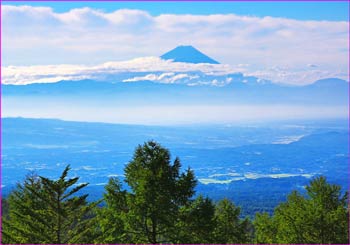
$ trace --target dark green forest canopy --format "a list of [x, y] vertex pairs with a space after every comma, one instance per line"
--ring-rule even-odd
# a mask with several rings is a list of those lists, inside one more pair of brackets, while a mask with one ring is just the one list
[[201, 195], [195, 196], [196, 177], [192, 169], [181, 172], [181, 163], [179, 157], [172, 161], [169, 150], [154, 141], [149, 141], [137, 147], [131, 160], [125, 167], [125, 189], [119, 178], [111, 178], [105, 188], [103, 199], [98, 202], [87, 202], [87, 195], [80, 194], [87, 184], [78, 184], [79, 177], [68, 178], [70, 166], [66, 167], [58, 179], [52, 180], [42, 176], [28, 175], [23, 183], [18, 184], [15, 190], [2, 203], [3, 218], [2, 233], [2, 243], [17, 244], [58, 244], [75, 243], [79, 244], [146, 243], [276, 243], [284, 244], [307, 243], [336, 243], [348, 244], [348, 227], [349, 223], [348, 194], [342, 192], [340, 186], [328, 183], [325, 177], [320, 176], [313, 179], [306, 188], [306, 194], [303, 195], [296, 191], [289, 194], [286, 201], [279, 204], [272, 215], [258, 212], [253, 220], [240, 218], [241, 210], [232, 201], [225, 199], [215, 202], [209, 198]]

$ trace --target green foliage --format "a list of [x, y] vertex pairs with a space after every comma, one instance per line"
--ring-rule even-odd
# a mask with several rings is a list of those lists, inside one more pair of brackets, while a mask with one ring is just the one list
[[275, 243], [276, 239], [276, 232], [275, 223], [268, 213], [257, 213], [255, 217], [255, 219], [253, 223], [255, 230], [255, 237], [254, 242], [260, 244], [271, 244]]
[[105, 187], [106, 193], [104, 194], [105, 208], [100, 208], [97, 212], [97, 218], [98, 222], [99, 236], [95, 239], [95, 243], [107, 243], [111, 244], [122, 243], [127, 243], [129, 239], [128, 240], [126, 236], [125, 225], [125, 215], [128, 210], [128, 208], [126, 200], [127, 192], [122, 190], [122, 186], [120, 182], [117, 178], [110, 178], [108, 183]]
[[249, 219], [241, 220], [239, 216], [241, 211], [240, 208], [235, 206], [231, 201], [227, 199], [223, 199], [218, 202], [215, 208], [215, 217], [216, 223], [214, 233], [215, 243], [225, 244], [226, 243], [248, 243], [250, 239], [250, 233], [251, 225]]
[[18, 184], [16, 189], [11, 194], [8, 198], [8, 217], [4, 217], [2, 227], [2, 243], [41, 243], [49, 236], [48, 231], [44, 231], [44, 226], [42, 223], [46, 222], [48, 223], [51, 221], [46, 219], [45, 215], [41, 210], [45, 207], [38, 197], [31, 192], [31, 189], [36, 189], [38, 192], [42, 190], [42, 183], [40, 177], [33, 175], [28, 175], [23, 184]]
[[9, 198], [9, 218], [4, 220], [3, 235], [3, 242], [8, 243], [50, 243], [54, 244], [71, 243], [84, 243], [91, 239], [91, 230], [88, 228], [92, 225], [91, 211], [97, 203], [93, 203], [87, 204], [86, 199], [87, 195], [77, 196], [73, 196], [88, 184], [81, 184], [73, 187], [77, 182], [79, 178], [67, 179], [68, 172], [71, 167], [67, 166], [58, 180], [51, 180], [44, 177], [28, 176], [23, 185], [18, 185], [16, 190], [12, 192]]
[[125, 181], [131, 187], [131, 192], [127, 197], [128, 208], [129, 208], [127, 217], [128, 229], [132, 232], [133, 238], [133, 242], [146, 242], [150, 243], [169, 242], [168, 239], [174, 231], [175, 220], [176, 221], [180, 206], [186, 204], [193, 195], [196, 182], [193, 172], [189, 169], [184, 173], [180, 174], [181, 163], [177, 157], [171, 165], [169, 151], [153, 141], [149, 141], [142, 146], [138, 146], [135, 152], [132, 161], [125, 167]]
[[270, 218], [265, 214], [257, 215], [254, 223], [256, 231], [256, 242], [261, 243], [320, 243], [324, 244], [329, 243], [348, 243], [348, 226], [347, 193], [343, 195], [339, 186], [327, 183], [325, 177], [318, 177], [311, 181], [309, 186], [306, 187], [307, 193], [306, 198], [295, 191], [290, 194], [286, 202], [279, 205], [275, 210], [274, 216]]
[[215, 206], [212, 201], [208, 198], [204, 198], [200, 196], [193, 201], [187, 205], [182, 207], [180, 212], [179, 221], [177, 224], [176, 235], [175, 239], [176, 243], [214, 243], [213, 234], [215, 223], [214, 215], [215, 211]]
[[[125, 167], [125, 181], [130, 188], [129, 192], [123, 189], [121, 182], [116, 178], [111, 178], [105, 188], [104, 207], [97, 207], [98, 202], [87, 203], [87, 195], [76, 195], [86, 184], [77, 185], [79, 178], [67, 178], [70, 167], [66, 167], [61, 176], [56, 180], [29, 174], [22, 185], [18, 183], [17, 187], [3, 203], [2, 243], [31, 244], [48, 243], [52, 244], [73, 243], [96, 243], [100, 244], [127, 243], [246, 243], [252, 242], [268, 244], [275, 243], [344, 243], [348, 243], [348, 212], [347, 208], [348, 194], [342, 194], [340, 186], [328, 184], [324, 177], [314, 178], [306, 188], [306, 196], [294, 191], [287, 197], [287, 201], [277, 206], [273, 216], [263, 213], [257, 213], [253, 223], [248, 219], [240, 219], [241, 210], [226, 198], [215, 205], [211, 199], [200, 196], [193, 200], [196, 181], [193, 171], [189, 169], [180, 174], [181, 163], [177, 157], [172, 163], [169, 151], [153, 141], [149, 141], [137, 147], [132, 160]], [[255, 229], [254, 239], [252, 236]]]

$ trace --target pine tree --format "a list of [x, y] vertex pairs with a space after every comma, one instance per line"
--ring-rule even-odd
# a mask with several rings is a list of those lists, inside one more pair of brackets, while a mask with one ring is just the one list
[[272, 218], [273, 217], [270, 217], [268, 213], [264, 212], [265, 213], [257, 213], [254, 220], [253, 225], [254, 225], [255, 233], [254, 242], [258, 244], [271, 244], [276, 243], [276, 236], [277, 230], [276, 232], [275, 224]]
[[[293, 191], [287, 198], [287, 202], [279, 204], [279, 206], [275, 209], [275, 213], [273, 219], [274, 224], [277, 232], [275, 238], [278, 243], [297, 243], [299, 244], [304, 243], [308, 243], [306, 238], [304, 234], [307, 230], [312, 229], [309, 225], [310, 220], [304, 216], [309, 211], [307, 206], [307, 202], [304, 196], [303, 196], [296, 191]], [[310, 243], [315, 243], [314, 241]]]
[[97, 223], [99, 232], [99, 236], [95, 240], [96, 243], [106, 243], [110, 244], [125, 243], [129, 243], [131, 238], [127, 237], [126, 230], [126, 224], [125, 222], [128, 211], [128, 207], [126, 199], [127, 197], [127, 192], [124, 190], [122, 190], [122, 184], [116, 177], [110, 178], [108, 183], [105, 187], [105, 191], [104, 197], [105, 205], [97, 211]]
[[340, 186], [327, 183], [326, 178], [321, 176], [313, 179], [306, 188], [306, 196], [302, 195], [295, 191], [289, 195], [286, 202], [281, 204], [276, 208], [273, 216], [270, 219], [267, 214], [257, 215], [254, 223], [256, 231], [256, 242], [261, 243], [294, 243], [298, 244], [305, 243], [318, 243], [323, 244], [330, 243], [347, 244], [349, 240], [348, 236], [349, 214], [347, 208], [348, 197], [347, 193], [342, 194]]
[[54, 244], [77, 243], [85, 243], [90, 241], [92, 217], [92, 210], [97, 204], [97, 202], [88, 204], [86, 200], [87, 195], [77, 196], [76, 193], [88, 184], [82, 184], [75, 186], [79, 178], [75, 178], [67, 179], [68, 172], [71, 167], [67, 166], [58, 180], [53, 180], [43, 177], [30, 177], [26, 179], [23, 185], [18, 185], [18, 188], [10, 195], [9, 202], [9, 219], [5, 221], [4, 230], [4, 241], [11, 243], [50, 243]]
[[38, 176], [31, 174], [26, 177], [23, 184], [18, 184], [15, 190], [8, 196], [8, 217], [3, 217], [2, 224], [2, 243], [16, 243], [20, 244], [27, 243], [42, 243], [47, 240], [50, 235], [44, 228], [43, 222], [49, 225], [50, 221], [42, 211], [45, 207], [39, 198], [31, 192], [31, 189], [36, 189], [39, 193], [43, 189], [41, 180]]
[[171, 165], [169, 151], [153, 141], [149, 141], [142, 146], [138, 146], [134, 154], [132, 161], [128, 163], [125, 169], [125, 181], [131, 187], [131, 192], [127, 196], [128, 211], [127, 216], [127, 228], [130, 232], [129, 233], [133, 238], [132, 242], [139, 243], [153, 243], [168, 242], [174, 231], [175, 223], [179, 213], [179, 208], [188, 203], [190, 198], [194, 195], [194, 189], [196, 182], [193, 172], [189, 169], [184, 173], [180, 173], [181, 164], [177, 157]]
[[216, 205], [215, 210], [215, 216], [216, 224], [214, 232], [215, 239], [215, 243], [219, 243], [224, 244], [229, 243], [233, 244], [234, 243], [248, 243], [251, 235], [249, 230], [250, 228], [250, 223], [248, 219], [240, 220], [240, 208], [235, 206], [229, 199], [224, 199], [219, 201]]
[[197, 197], [197, 198], [181, 208], [179, 219], [177, 223], [176, 237], [174, 239], [175, 243], [191, 244], [216, 243], [216, 241], [213, 232], [216, 225], [214, 214], [215, 214], [215, 206], [211, 199], [207, 197], [205, 198], [201, 195]]

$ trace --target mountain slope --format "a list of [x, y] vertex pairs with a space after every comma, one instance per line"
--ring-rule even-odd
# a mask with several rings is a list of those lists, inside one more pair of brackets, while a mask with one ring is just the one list
[[163, 59], [168, 60], [170, 59], [174, 61], [174, 62], [178, 62], [195, 63], [195, 64], [200, 63], [219, 64], [217, 61], [207, 56], [192, 46], [179, 46], [174, 49], [160, 56]]

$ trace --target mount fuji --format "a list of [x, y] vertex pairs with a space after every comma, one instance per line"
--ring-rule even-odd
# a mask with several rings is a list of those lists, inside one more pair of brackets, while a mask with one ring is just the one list
[[192, 46], [185, 46], [181, 45], [160, 56], [162, 59], [167, 60], [171, 60], [174, 62], [181, 62], [198, 64], [201, 63], [215, 64], [219, 64], [219, 62], [209, 57], [198, 50]]
[[[347, 117], [349, 93], [349, 82], [335, 78], [330, 78], [317, 81], [310, 85], [302, 86], [289, 86], [275, 83], [252, 76], [247, 76], [238, 72], [219, 70], [226, 67], [191, 46], [180, 46], [159, 57], [154, 57], [142, 62], [109, 64], [88, 70], [83, 70], [78, 74], [73, 74], [69, 68], [66, 75], [68, 79], [62, 79], [55, 82], [35, 82], [25, 85], [2, 84], [3, 116], [14, 116], [56, 118], [68, 120], [83, 120], [105, 122], [119, 122], [129, 115], [129, 119], [121, 122], [130, 123], [148, 123], [152, 124], [154, 119], [161, 118], [158, 123], [174, 123], [176, 119], [180, 123], [190, 123], [194, 122], [213, 123], [213, 120], [230, 123], [235, 120], [267, 120], [279, 118], [340, 118]], [[44, 74], [39, 78], [43, 81], [48, 76]], [[52, 73], [56, 76], [62, 78], [61, 74]], [[138, 118], [142, 117], [147, 118], [148, 122]], [[128, 65], [136, 68], [124, 68]], [[43, 70], [47, 74], [51, 70]], [[170, 116], [161, 117], [165, 114]]]

